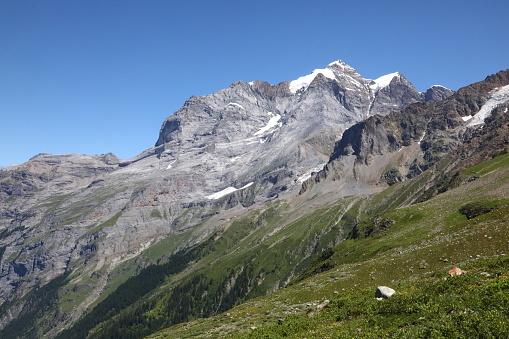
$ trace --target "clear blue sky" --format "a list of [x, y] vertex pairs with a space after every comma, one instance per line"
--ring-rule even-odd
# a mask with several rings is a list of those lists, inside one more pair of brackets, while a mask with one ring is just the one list
[[508, 1], [414, 1], [402, 0], [380, 1], [343, 1], [213, 0], [192, 1], [151, 0], [147, 1], [77, 0], [0, 0], [0, 167], [23, 162], [41, 152], [57, 154], [68, 153], [99, 154], [111, 152], [122, 158], [130, 158], [155, 144], [161, 123], [192, 95], [205, 95], [224, 88], [236, 80], [251, 81], [258, 79], [274, 84], [297, 78], [338, 59], [344, 60], [367, 79], [397, 71], [401, 72], [421, 91], [437, 83], [455, 90], [509, 67], [509, 48]]

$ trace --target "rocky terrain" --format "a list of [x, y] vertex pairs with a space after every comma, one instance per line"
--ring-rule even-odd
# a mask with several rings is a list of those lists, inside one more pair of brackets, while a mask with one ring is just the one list
[[[455, 93], [437, 85], [420, 94], [401, 73], [393, 73], [375, 80], [366, 79], [341, 60], [296, 80], [273, 85], [259, 81], [248, 83], [239, 81], [211, 95], [190, 98], [180, 109], [165, 120], [155, 146], [132, 159], [122, 160], [111, 154], [98, 156], [40, 154], [23, 164], [0, 171], [0, 218], [1, 290], [0, 323], [8, 329], [17, 326], [16, 321], [31, 314], [32, 319], [43, 319], [47, 327], [32, 328], [29, 333], [54, 337], [65, 328], [94, 328], [98, 321], [78, 322], [90, 310], [107, 306], [133, 277], [143, 277], [157, 263], [164, 265], [177, 257], [195, 263], [186, 270], [175, 272], [164, 295], [153, 294], [163, 304], [138, 302], [173, 321], [186, 321], [172, 313], [164, 303], [179, 297], [170, 291], [176, 286], [202, 286], [186, 281], [210, 281], [220, 299], [202, 305], [201, 315], [211, 315], [243, 299], [265, 294], [283, 287], [325, 249], [341, 242], [354, 225], [349, 221], [348, 210], [357, 203], [353, 200], [342, 206], [333, 220], [328, 217], [305, 231], [299, 218], [341, 198], [379, 192], [398, 183], [424, 175], [428, 180], [399, 202], [401, 206], [426, 199], [454, 185], [456, 171], [489, 158], [507, 147], [506, 125], [508, 72], [501, 72]], [[35, 291], [63, 276], [52, 312], [34, 316]], [[96, 330], [98, 337], [117, 326], [112, 323]], [[294, 264], [288, 267], [277, 263], [278, 254]], [[235, 257], [228, 265], [220, 263]], [[264, 267], [255, 263], [264, 260]], [[270, 258], [263, 256], [273, 250]]]

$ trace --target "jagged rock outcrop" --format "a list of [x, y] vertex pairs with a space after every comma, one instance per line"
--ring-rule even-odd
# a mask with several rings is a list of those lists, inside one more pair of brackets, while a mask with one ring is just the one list
[[435, 85], [431, 87], [424, 93], [424, 100], [425, 102], [434, 101], [440, 101], [445, 99], [452, 95], [454, 93], [453, 91], [442, 86], [439, 86]]

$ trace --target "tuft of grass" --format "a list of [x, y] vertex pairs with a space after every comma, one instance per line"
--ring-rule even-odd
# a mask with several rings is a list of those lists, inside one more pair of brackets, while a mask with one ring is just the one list
[[150, 214], [150, 217], [160, 219], [164, 218], [163, 217], [161, 213], [158, 209], [153, 209]]

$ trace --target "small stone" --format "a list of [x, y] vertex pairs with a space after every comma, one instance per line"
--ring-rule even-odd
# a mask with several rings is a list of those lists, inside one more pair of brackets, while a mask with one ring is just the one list
[[459, 275], [465, 274], [468, 272], [463, 270], [462, 270], [459, 268], [455, 266], [450, 270], [449, 269], [449, 273], [451, 277]]
[[392, 296], [396, 291], [393, 289], [389, 287], [385, 286], [378, 286], [378, 287], [375, 293], [375, 298], [388, 298]]

